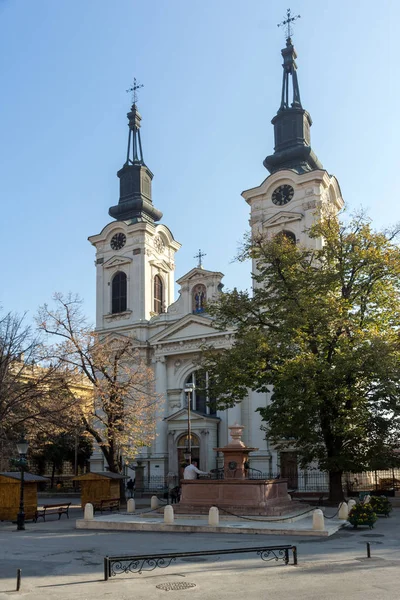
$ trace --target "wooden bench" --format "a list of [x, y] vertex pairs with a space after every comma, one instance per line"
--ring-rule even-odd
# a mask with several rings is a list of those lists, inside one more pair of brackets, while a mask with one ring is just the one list
[[34, 522], [37, 522], [38, 519], [42, 517], [45, 522], [46, 515], [53, 514], [58, 514], [58, 519], [60, 520], [62, 514], [66, 514], [69, 519], [69, 509], [71, 502], [67, 503], [49, 504], [41, 506], [43, 507], [38, 507], [35, 513]]
[[114, 510], [120, 511], [120, 498], [113, 498], [111, 499], [104, 499], [97, 502], [94, 502], [93, 505], [94, 512], [99, 511], [102, 513], [105, 510], [110, 510], [111, 513]]

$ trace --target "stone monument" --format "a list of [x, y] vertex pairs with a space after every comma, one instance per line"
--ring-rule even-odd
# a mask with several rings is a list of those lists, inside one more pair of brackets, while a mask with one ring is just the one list
[[246, 447], [241, 438], [244, 427], [235, 423], [230, 429], [231, 440], [225, 447], [213, 449], [223, 453], [224, 457], [223, 479], [211, 479], [181, 480], [182, 491], [180, 504], [176, 506], [175, 512], [183, 514], [206, 514], [212, 506], [240, 515], [250, 515], [279, 516], [297, 509], [300, 504], [292, 501], [287, 491], [287, 479], [251, 479], [247, 466], [249, 453], [258, 449]]

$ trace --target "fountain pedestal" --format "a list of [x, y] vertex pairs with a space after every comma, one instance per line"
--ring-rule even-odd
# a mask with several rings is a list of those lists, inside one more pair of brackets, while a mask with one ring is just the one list
[[181, 480], [182, 491], [180, 504], [176, 508], [176, 512], [190, 514], [206, 514], [211, 506], [216, 506], [234, 514], [243, 515], [251, 515], [278, 516], [290, 512], [296, 508], [293, 504], [287, 492], [287, 479], [249, 479], [246, 467], [249, 453], [259, 449], [246, 447], [241, 438], [244, 427], [236, 424], [228, 428], [231, 432], [231, 440], [227, 446], [213, 449], [224, 453], [224, 478], [215, 480], [206, 479], [190, 480]]
[[242, 480], [247, 478], [247, 474], [246, 463], [248, 463], [248, 456], [250, 452], [257, 451], [259, 448], [254, 448], [246, 447], [241, 438], [244, 427], [240, 425], [236, 424], [229, 427], [231, 439], [227, 446], [220, 448], [214, 448], [215, 451], [224, 453], [224, 479], [229, 479]]

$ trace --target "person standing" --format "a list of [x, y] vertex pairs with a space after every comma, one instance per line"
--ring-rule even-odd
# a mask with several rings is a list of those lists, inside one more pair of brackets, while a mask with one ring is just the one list
[[189, 465], [185, 467], [183, 475], [184, 480], [193, 480], [197, 479], [198, 475], [210, 475], [210, 473], [208, 472], [204, 472], [198, 469], [197, 467], [197, 463], [196, 461], [192, 461]]
[[127, 483], [127, 489], [130, 493], [130, 498], [133, 498], [134, 486], [134, 481], [130, 478]]

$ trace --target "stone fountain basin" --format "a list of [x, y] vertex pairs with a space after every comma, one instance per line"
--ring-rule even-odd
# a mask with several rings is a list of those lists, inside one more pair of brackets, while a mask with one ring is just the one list
[[212, 505], [240, 515], [254, 515], [275, 516], [287, 513], [297, 509], [299, 503], [291, 501], [287, 491], [287, 479], [257, 480], [232, 479], [219, 480], [185, 480], [181, 481], [182, 494], [180, 503], [174, 506], [175, 512], [183, 514], [205, 514]]

